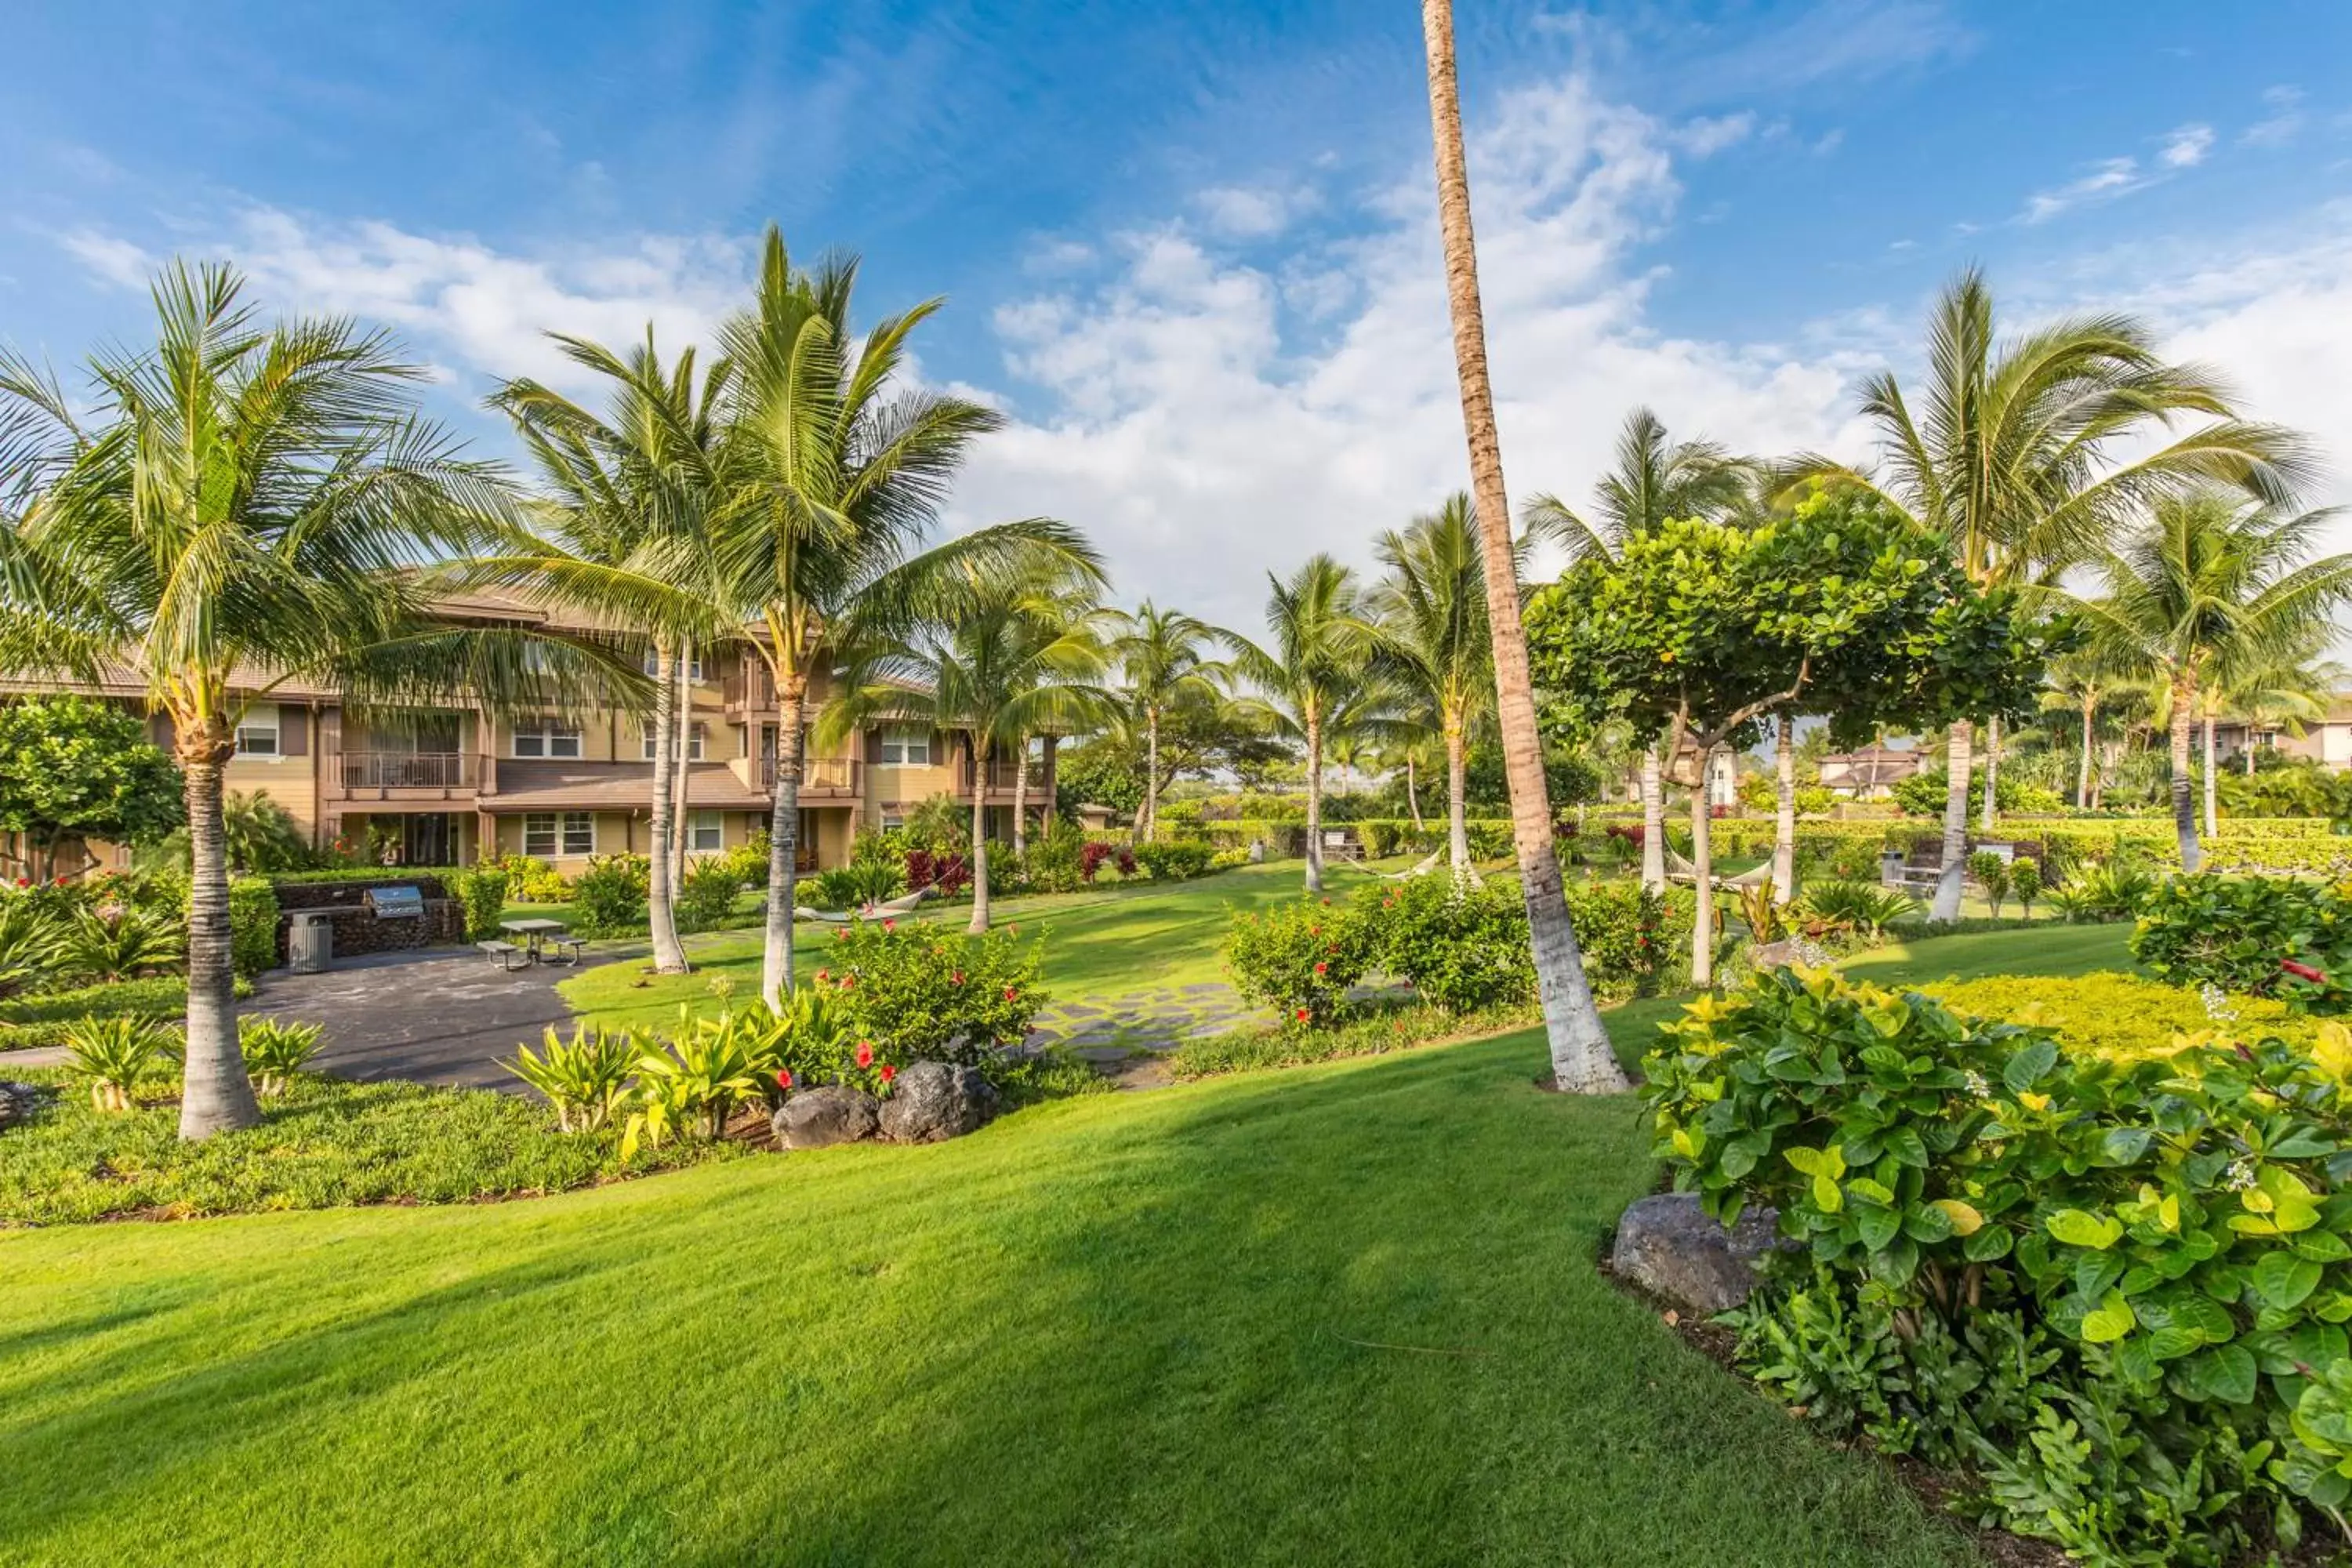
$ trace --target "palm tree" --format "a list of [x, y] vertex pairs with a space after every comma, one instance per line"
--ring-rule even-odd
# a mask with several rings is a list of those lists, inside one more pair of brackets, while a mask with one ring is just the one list
[[1494, 700], [1493, 657], [1477, 527], [1469, 496], [1457, 491], [1433, 514], [1416, 519], [1405, 532], [1383, 532], [1375, 547], [1389, 574], [1370, 593], [1367, 603], [1381, 630], [1382, 662], [1408, 692], [1423, 722], [1441, 741], [1446, 765], [1449, 860], [1457, 877], [1473, 874], [1466, 831], [1465, 764], [1471, 727], [1492, 710]]
[[1272, 644], [1270, 650], [1232, 632], [1222, 634], [1232, 650], [1234, 667], [1260, 690], [1265, 712], [1280, 731], [1301, 740], [1306, 746], [1307, 803], [1305, 886], [1309, 894], [1322, 891], [1321, 807], [1323, 764], [1335, 720], [1352, 707], [1370, 679], [1370, 665], [1379, 635], [1366, 617], [1351, 571], [1320, 552], [1305, 563], [1286, 582], [1270, 574], [1265, 616]]
[[419, 417], [405, 395], [425, 373], [402, 360], [390, 338], [340, 319], [301, 319], [259, 327], [233, 269], [172, 263], [152, 287], [159, 330], [152, 348], [93, 353], [87, 413], [46, 370], [0, 355], [0, 668], [134, 686], [168, 720], [184, 784], [192, 860], [183, 1138], [257, 1124], [260, 1115], [237, 1048], [222, 784], [244, 704], [290, 679], [336, 685], [357, 711], [401, 709], [464, 692], [496, 707], [520, 700], [554, 701], [600, 674], [635, 698], [643, 686], [614, 651], [435, 620], [425, 567], [505, 538], [506, 496], [495, 468], [462, 458], [444, 431]]
[[491, 401], [510, 416], [539, 476], [541, 493], [527, 505], [541, 547], [467, 563], [465, 580], [525, 585], [541, 597], [643, 634], [654, 650], [654, 705], [647, 722], [654, 747], [650, 807], [649, 914], [655, 966], [662, 973], [683, 973], [690, 968], [676, 929], [673, 850], [682, 840], [677, 785], [688, 747], [680, 742], [688, 709], [679, 701], [693, 643], [715, 641], [727, 628], [716, 607], [716, 575], [707, 550], [709, 525], [725, 500], [715, 414], [730, 373], [723, 361], [698, 380], [693, 349], [665, 368], [649, 326], [645, 342], [624, 357], [594, 342], [551, 333], [565, 356], [611, 385], [608, 414], [603, 418], [534, 381], [510, 380]]
[[2212, 489], [2158, 499], [2146, 522], [2096, 561], [2106, 591], [2102, 597], [2076, 601], [2108, 657], [2161, 689], [2171, 744], [2171, 796], [2182, 867], [2194, 872], [2201, 862], [2190, 768], [2192, 726], [2205, 691], [2261, 675], [2303, 655], [2327, 634], [2330, 612], [2352, 595], [2352, 553], [2308, 560], [2329, 510], [2287, 514]]
[[755, 643], [777, 689], [777, 742], [761, 997], [774, 1010], [791, 986], [799, 787], [811, 682], [827, 662], [824, 646], [865, 646], [913, 627], [965, 585], [1031, 572], [1039, 560], [1091, 561], [1072, 530], [1043, 519], [1000, 524], [920, 550], [972, 439], [1002, 426], [1000, 415], [970, 400], [897, 385], [911, 332], [940, 308], [936, 299], [878, 321], [858, 340], [849, 327], [856, 266], [850, 258], [827, 258], [813, 273], [793, 267], [779, 231], [766, 235], [754, 304], [722, 327], [721, 342], [734, 372], [726, 408], [721, 459], [730, 477], [730, 498], [714, 528], [723, 607], [756, 630]]
[[[2272, 504], [2284, 504], [2310, 473], [2312, 462], [2302, 438], [2281, 428], [2231, 418], [2226, 387], [2202, 368], [2163, 363], [2145, 324], [2121, 313], [2063, 318], [2007, 343], [1996, 338], [1991, 294], [1980, 272], [1971, 267], [1945, 289], [1930, 314], [1927, 398], [1917, 418], [1892, 371], [1871, 377], [1863, 386], [1862, 413], [1876, 426], [1884, 450], [1883, 477], [1875, 479], [1821, 458], [1805, 459], [1796, 471], [1867, 483], [1914, 520], [1943, 534], [1970, 578], [1981, 584], [2021, 584], [2100, 553], [2128, 521], [2155, 502], [2206, 482], [2229, 485]], [[1957, 919], [1965, 869], [1972, 725], [1962, 720], [1949, 729], [1943, 868], [1930, 918]], [[2141, 451], [2182, 416], [2205, 416], [2194, 429]]]
[[1439, 213], [1469, 464], [1481, 538], [1497, 692], [1497, 719], [1514, 821], [1514, 835], [1556, 1085], [1565, 1092], [1620, 1091], [1627, 1086], [1594, 1005], [1566, 905], [1557, 854], [1517, 590], [1516, 557], [1487, 366], [1461, 120], [1450, 0], [1423, 0]]
[[[1628, 415], [1618, 437], [1614, 467], [1596, 486], [1597, 505], [1589, 515], [1574, 510], [1553, 493], [1538, 493], [1529, 500], [1522, 520], [1529, 541], [1548, 541], [1562, 548], [1571, 563], [1594, 553], [1614, 560], [1625, 542], [1654, 531], [1672, 519], [1725, 521], [1752, 510], [1761, 470], [1754, 459], [1735, 456], [1718, 443], [1705, 439], [1672, 441], [1663, 422], [1648, 407], [1639, 405]], [[1643, 813], [1643, 879], [1654, 891], [1666, 887], [1664, 858], [1664, 761], [1654, 743], [1641, 756], [1639, 779]]]
[[1157, 805], [1160, 790], [1160, 740], [1162, 721], [1171, 705], [1192, 696], [1222, 696], [1228, 669], [1206, 655], [1220, 635], [1215, 628], [1181, 611], [1162, 610], [1147, 599], [1133, 614], [1121, 616], [1118, 629], [1109, 646], [1129, 699], [1145, 718], [1146, 781], [1143, 805], [1139, 822], [1139, 837], [1147, 842], [1157, 839]]
[[835, 740], [877, 716], [908, 718], [962, 736], [972, 783], [971, 825], [973, 897], [970, 932], [984, 933], [990, 922], [990, 866], [985, 809], [989, 755], [1042, 730], [1079, 728], [1097, 719], [1112, 699], [1097, 683], [1108, 662], [1096, 616], [1082, 601], [1108, 581], [1092, 550], [1075, 540], [1051, 574], [976, 582], [902, 634], [845, 647], [844, 697], [830, 706], [819, 726], [820, 736]]

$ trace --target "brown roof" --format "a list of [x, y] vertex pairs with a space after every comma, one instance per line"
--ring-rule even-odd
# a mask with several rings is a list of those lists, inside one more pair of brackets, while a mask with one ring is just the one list
[[[650, 806], [652, 771], [651, 763], [523, 761], [501, 760], [498, 763], [497, 794], [481, 797], [478, 809], [495, 815], [562, 809], [643, 810]], [[687, 804], [691, 808], [767, 809], [771, 803], [768, 795], [745, 785], [727, 765], [708, 763], [690, 767]]]

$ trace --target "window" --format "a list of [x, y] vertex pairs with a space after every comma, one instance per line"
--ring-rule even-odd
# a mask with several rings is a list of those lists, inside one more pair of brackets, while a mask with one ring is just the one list
[[[649, 678], [657, 675], [657, 658], [655, 650], [649, 647], [644, 652], [641, 662], [642, 672]], [[702, 683], [705, 679], [705, 664], [702, 658], [697, 657], [689, 659], [689, 680], [694, 683]]]
[[[688, 751], [689, 760], [698, 762], [705, 759], [706, 726], [700, 722], [691, 726]], [[656, 756], [656, 735], [649, 730], [642, 736], [642, 750], [644, 761], [654, 761]]]
[[689, 812], [688, 847], [693, 853], [718, 853], [724, 849], [723, 816], [719, 811], [697, 809]]
[[249, 708], [238, 721], [236, 736], [236, 754], [241, 757], [276, 758], [280, 754], [280, 734], [278, 711], [275, 704], [257, 704]]
[[513, 756], [520, 758], [579, 759], [582, 755], [582, 733], [579, 727], [552, 718], [519, 721], [514, 733]]
[[594, 821], [592, 812], [529, 813], [524, 816], [523, 848], [525, 855], [540, 858], [591, 855], [595, 849]]
[[886, 832], [903, 828], [905, 822], [903, 816], [895, 813], [886, 812], [880, 817], [880, 829]]
[[922, 728], [897, 726], [883, 730], [880, 745], [880, 762], [887, 765], [906, 765], [927, 766], [931, 764], [931, 731]]

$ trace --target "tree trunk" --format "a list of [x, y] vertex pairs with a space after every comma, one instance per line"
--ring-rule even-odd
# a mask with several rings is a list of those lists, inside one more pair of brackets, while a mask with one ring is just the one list
[[1467, 451], [1479, 527], [1497, 695], [1497, 714], [1531, 945], [1557, 1089], [1573, 1092], [1616, 1092], [1628, 1087], [1591, 994], [1565, 900], [1543, 767], [1523, 625], [1509, 509], [1489, 380], [1460, 112], [1450, 0], [1424, 0], [1423, 10], [1438, 202]]
[[673, 756], [676, 782], [675, 810], [673, 814], [671, 847], [673, 888], [682, 885], [690, 833], [689, 774], [692, 726], [692, 644], [683, 642], [674, 674], [677, 686], [676, 710], [676, 741]]
[[654, 968], [660, 973], [684, 973], [689, 970], [676, 924], [674, 879], [667, 847], [674, 832], [675, 773], [672, 761], [677, 740], [673, 722], [676, 694], [672, 656], [667, 642], [656, 648], [655, 706], [650, 723], [655, 750], [651, 784], [648, 910]]
[[1664, 784], [1659, 746], [1654, 741], [1643, 751], [1641, 765], [1641, 795], [1643, 809], [1642, 879], [1644, 889], [1662, 893], [1667, 886], [1664, 861]]
[[1959, 919], [1965, 878], [1968, 829], [1968, 797], [1971, 756], [1972, 725], [1965, 719], [1950, 726], [1948, 746], [1948, 792], [1945, 814], [1941, 868], [1928, 918], [1935, 921], [1952, 921]]
[[1426, 827], [1418, 802], [1415, 757], [1409, 750], [1405, 755], [1406, 790], [1411, 818], [1416, 834], [1425, 833]]
[[1142, 835], [1147, 842], [1157, 842], [1157, 809], [1160, 792], [1159, 731], [1160, 710], [1155, 704], [1147, 709], [1147, 790]]
[[2244, 775], [2250, 778], [2255, 774], [2254, 753], [2252, 733], [2250, 730], [2244, 752]]
[[1987, 721], [1987, 747], [1984, 792], [1979, 816], [1981, 833], [1989, 837], [1995, 834], [1997, 826], [1997, 789], [1999, 766], [2001, 759], [2001, 742], [1999, 717], [1995, 715]]
[[1794, 858], [1795, 797], [1794, 728], [1792, 716], [1785, 710], [1779, 715], [1776, 736], [1776, 825], [1772, 868], [1775, 900], [1784, 903], [1791, 901], [1795, 895]]
[[2094, 695], [2085, 697], [2082, 715], [2082, 753], [2078, 768], [2077, 809], [2090, 809], [2093, 764], [2094, 730], [2096, 699]]
[[1714, 889], [1711, 868], [1711, 814], [1707, 773], [1712, 758], [1712, 750], [1699, 753], [1697, 780], [1691, 793], [1690, 807], [1693, 845], [1692, 859], [1695, 869], [1696, 912], [1692, 952], [1693, 983], [1703, 990], [1712, 985], [1712, 961], [1715, 945]]
[[1322, 748], [1320, 718], [1311, 708], [1307, 715], [1307, 790], [1304, 886], [1308, 895], [1320, 894], [1323, 889], [1323, 868], [1320, 827], [1321, 811]]
[[179, 1131], [182, 1139], [200, 1141], [216, 1132], [257, 1126], [262, 1118], [239, 1048], [234, 988], [235, 968], [229, 907], [229, 879], [223, 829], [223, 767], [235, 744], [223, 739], [209, 742], [200, 730], [180, 753], [192, 857], [184, 1083]]
[[2218, 836], [2218, 804], [2215, 719], [2210, 712], [2203, 721], [2203, 828], [2206, 837]]
[[1055, 733], [1048, 732], [1041, 738], [1041, 769], [1046, 784], [1041, 813], [1040, 832], [1050, 832], [1055, 825], [1058, 811], [1055, 762], [1059, 737]]
[[972, 774], [971, 862], [973, 905], [967, 932], [977, 935], [989, 930], [990, 910], [989, 873], [985, 814], [986, 775], [981, 742], [977, 733], [968, 733], [968, 749]]
[[1448, 783], [1448, 834], [1449, 863], [1456, 879], [1465, 879], [1474, 874], [1466, 828], [1466, 738], [1459, 722], [1447, 726], [1444, 737], [1447, 757]]
[[802, 724], [806, 693], [805, 678], [797, 672], [778, 681], [778, 721], [775, 782], [772, 814], [768, 906], [763, 943], [762, 999], [772, 1013], [781, 1013], [783, 996], [793, 989], [793, 909], [796, 901], [798, 800], [802, 773]]
[[2172, 776], [2169, 787], [2182, 870], [2193, 873], [2200, 868], [2201, 856], [2198, 838], [2196, 808], [2190, 775], [2192, 707], [2195, 694], [2194, 677], [2185, 673], [2175, 679], [2169, 728]]
[[1028, 740], [1025, 735], [1020, 738], [1014, 748], [1014, 772], [1012, 835], [1012, 847], [1017, 861], [1024, 857], [1027, 840], [1026, 826], [1026, 768], [1028, 751]]

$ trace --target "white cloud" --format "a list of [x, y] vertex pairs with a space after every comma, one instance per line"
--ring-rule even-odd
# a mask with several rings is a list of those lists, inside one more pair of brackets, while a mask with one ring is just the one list
[[2021, 217], [2024, 223], [2038, 224], [2082, 204], [2113, 199], [2147, 186], [2152, 179], [2139, 173], [2137, 161], [2129, 156], [2099, 161], [2088, 173], [2066, 184], [2031, 195]]
[[2168, 168], [2191, 168], [2203, 162], [2215, 140], [2214, 131], [2209, 124], [2190, 123], [2180, 126], [2168, 134], [2158, 155], [2161, 163]]
[[1701, 117], [1691, 121], [1677, 128], [1672, 138], [1675, 146], [1694, 157], [1705, 158], [1747, 139], [1756, 129], [1757, 116], [1748, 110], [1712, 118]]
[[59, 244], [69, 253], [88, 266], [100, 281], [117, 287], [132, 288], [143, 286], [155, 269], [156, 259], [129, 241], [87, 229], [78, 229], [57, 236]]
[[1233, 239], [1266, 239], [1286, 229], [1295, 213], [1309, 202], [1306, 195], [1262, 187], [1220, 186], [1200, 192], [1194, 199], [1211, 233]]
[[2279, 85], [2265, 89], [2262, 97], [2272, 113], [2242, 132], [2239, 140], [2245, 145], [2263, 147], [2283, 146], [2294, 141], [2305, 126], [2305, 118], [2301, 107], [2305, 95], [2301, 89], [2291, 85]]

